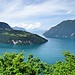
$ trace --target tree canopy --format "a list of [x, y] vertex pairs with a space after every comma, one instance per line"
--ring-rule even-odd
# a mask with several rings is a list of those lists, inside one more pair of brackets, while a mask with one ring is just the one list
[[16, 53], [6, 53], [8, 52], [4, 53], [1, 57], [0, 55], [0, 75], [74, 75], [75, 73], [75, 55], [74, 54], [70, 54], [70, 52], [66, 52], [68, 51], [62, 53], [65, 57], [64, 61], [62, 62], [63, 61], [59, 61], [54, 64], [48, 64], [44, 62], [43, 62], [38, 58], [34, 58], [32, 54], [29, 54], [28, 59], [25, 61], [24, 62], [25, 57], [24, 56], [24, 52], [18, 53], [20, 54]]

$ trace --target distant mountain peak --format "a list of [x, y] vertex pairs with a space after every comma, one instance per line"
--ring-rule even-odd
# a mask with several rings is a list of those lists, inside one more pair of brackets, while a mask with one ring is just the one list
[[25, 31], [27, 30], [21, 27], [16, 26], [12, 28], [15, 30], [18, 30]]

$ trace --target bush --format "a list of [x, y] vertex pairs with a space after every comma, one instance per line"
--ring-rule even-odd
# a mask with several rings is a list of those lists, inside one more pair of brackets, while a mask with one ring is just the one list
[[41, 62], [39, 58], [33, 58], [33, 55], [31, 54], [29, 55], [27, 60], [25, 62], [24, 59], [24, 55], [23, 57], [24, 52], [22, 52], [18, 54], [16, 53], [4, 53], [3, 56], [0, 57], [0, 75], [74, 75], [75, 73], [75, 55], [71, 54], [69, 53], [71, 52], [63, 52], [63, 54], [65, 57], [65, 58], [64, 62], [57, 62], [54, 64], [53, 65], [42, 62]]

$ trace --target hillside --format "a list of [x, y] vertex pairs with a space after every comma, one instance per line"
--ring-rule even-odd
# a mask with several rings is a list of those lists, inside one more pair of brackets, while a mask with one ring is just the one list
[[4, 29], [11, 29], [12, 31], [12, 29], [8, 24], [4, 22], [0, 22], [0, 30], [1, 28]]
[[14, 30], [6, 23], [4, 23], [0, 22], [0, 43], [14, 44], [38, 44], [43, 43], [48, 41], [46, 39], [34, 34], [27, 32], [18, 30]]
[[54, 37], [59, 38], [63, 37], [64, 38], [75, 38], [75, 20], [68, 20], [64, 21], [54, 27], [53, 27], [49, 30], [43, 34], [44, 36], [49, 38]]

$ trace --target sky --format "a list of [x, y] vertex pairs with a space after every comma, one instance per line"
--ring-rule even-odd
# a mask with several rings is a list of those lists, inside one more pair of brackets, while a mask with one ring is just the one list
[[67, 19], [72, 20], [74, 20], [75, 18], [75, 0], [0, 0], [0, 20], [1, 22], [5, 22], [7, 23], [12, 27], [16, 26], [26, 28], [24, 29], [29, 30], [37, 28], [44, 30], [47, 30], [63, 21], [64, 20], [69, 20]]

